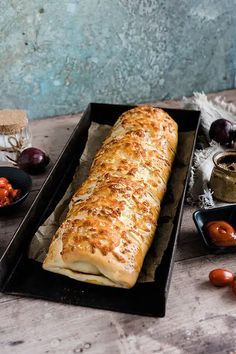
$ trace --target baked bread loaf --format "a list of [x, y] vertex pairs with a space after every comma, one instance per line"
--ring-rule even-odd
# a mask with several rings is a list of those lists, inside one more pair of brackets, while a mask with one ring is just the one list
[[166, 189], [177, 147], [178, 132], [176, 123], [164, 110], [147, 106], [140, 106], [123, 113], [117, 121], [93, 161], [88, 178], [76, 192], [71, 201], [68, 214], [54, 236], [43, 264], [43, 269], [65, 275], [78, 280], [103, 285], [130, 288], [135, 284], [141, 269], [146, 254], [152, 242], [157, 224], [161, 203]]

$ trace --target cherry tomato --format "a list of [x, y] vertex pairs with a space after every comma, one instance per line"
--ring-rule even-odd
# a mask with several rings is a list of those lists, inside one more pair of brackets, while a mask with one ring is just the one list
[[19, 189], [13, 189], [10, 194], [13, 199], [15, 199], [19, 198], [21, 194], [21, 190]]
[[224, 269], [213, 269], [209, 274], [209, 279], [212, 284], [216, 286], [221, 287], [226, 286], [232, 283], [234, 279], [234, 273], [231, 272], [231, 271]]
[[9, 182], [5, 187], [5, 188], [10, 194], [12, 192], [13, 188], [11, 184]]
[[7, 179], [3, 177], [1, 177], [0, 180], [0, 188], [5, 188], [5, 186], [9, 183]]
[[236, 294], [236, 281], [235, 279], [232, 283], [232, 290], [235, 296]]
[[7, 197], [9, 193], [7, 189], [0, 188], [0, 198], [2, 198]]
[[11, 199], [7, 197], [6, 196], [5, 203], [4, 205], [8, 205], [11, 204]]
[[11, 204], [13, 202], [19, 198], [21, 194], [21, 190], [19, 189], [13, 189], [13, 188], [11, 184], [6, 178], [2, 177], [0, 177], [0, 207], [3, 206]]
[[10, 204], [11, 202], [10, 198], [6, 197], [2, 197], [1, 199], [0, 197], [0, 207], [5, 206]]

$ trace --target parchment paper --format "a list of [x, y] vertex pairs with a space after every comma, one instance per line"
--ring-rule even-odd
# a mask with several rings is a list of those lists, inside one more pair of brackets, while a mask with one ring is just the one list
[[158, 220], [157, 231], [156, 235], [145, 259], [138, 281], [141, 282], [147, 282], [154, 281], [156, 269], [161, 262], [164, 253], [168, 245], [170, 239], [174, 224], [173, 224], [178, 205], [182, 196], [191, 153], [194, 137], [194, 131], [190, 132], [180, 132], [178, 136], [178, 146], [174, 164], [166, 193], [163, 202], [162, 202], [160, 215]]
[[[141, 282], [147, 282], [154, 281], [155, 273], [156, 269], [160, 263], [165, 250], [167, 248], [173, 227], [173, 222], [177, 207], [183, 192], [186, 175], [194, 137], [194, 132], [186, 132], [184, 133], [179, 133], [179, 142], [174, 165], [168, 187], [164, 200], [162, 204], [161, 211], [158, 222], [158, 232], [146, 257], [138, 281]], [[53, 212], [39, 228], [35, 234], [30, 245], [28, 255], [31, 258], [42, 263], [47, 253], [52, 237], [64, 219], [67, 213], [69, 204], [73, 194], [88, 176], [90, 167], [93, 160], [103, 141], [108, 134], [111, 127], [107, 125], [100, 125], [93, 122], [89, 130], [88, 140], [78, 168], [77, 168], [72, 181], [63, 197], [57, 205]]]

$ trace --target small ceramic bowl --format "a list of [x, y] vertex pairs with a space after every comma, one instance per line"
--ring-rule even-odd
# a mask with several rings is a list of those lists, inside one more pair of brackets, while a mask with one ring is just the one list
[[216, 246], [211, 240], [205, 229], [204, 225], [211, 221], [218, 221], [220, 220], [225, 221], [232, 225], [236, 230], [236, 204], [232, 204], [234, 205], [230, 205], [209, 209], [200, 209], [193, 213], [193, 218], [194, 222], [201, 237], [205, 246], [211, 253], [220, 254], [234, 252], [236, 252], [236, 246], [232, 246], [222, 247]]
[[32, 186], [32, 182], [31, 178], [27, 173], [20, 169], [13, 167], [4, 166], [0, 166], [0, 177], [4, 177], [7, 178], [12, 185], [14, 189], [20, 189], [22, 194], [21, 194], [20, 198], [15, 201], [9, 205], [0, 207], [0, 214], [4, 213], [17, 208], [27, 197], [30, 192]]

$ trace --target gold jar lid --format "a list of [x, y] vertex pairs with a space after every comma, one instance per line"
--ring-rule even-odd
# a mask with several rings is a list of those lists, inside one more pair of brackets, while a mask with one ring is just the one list
[[12, 134], [16, 134], [20, 132], [21, 130], [22, 129], [27, 127], [28, 123], [28, 119], [26, 114], [24, 111], [15, 109], [3, 109], [1, 110], [0, 111], [0, 134], [8, 135]]
[[223, 173], [234, 174], [232, 175], [236, 176], [236, 150], [232, 150], [228, 149], [229, 150], [224, 150], [226, 151], [216, 153], [213, 157], [213, 160], [215, 167], [222, 171]]

